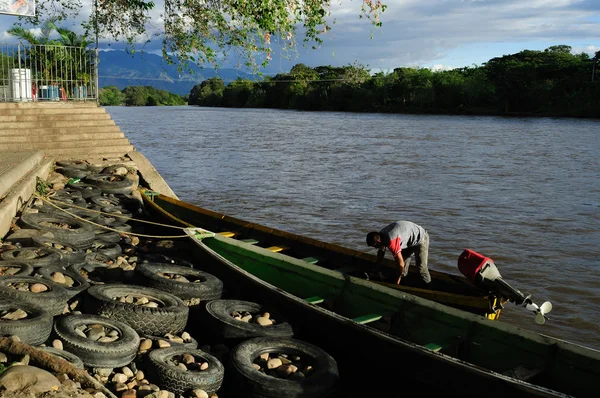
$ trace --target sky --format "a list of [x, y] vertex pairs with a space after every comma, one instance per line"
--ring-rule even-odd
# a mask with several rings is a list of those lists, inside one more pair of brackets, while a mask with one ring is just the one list
[[[381, 0], [388, 8], [381, 16], [383, 27], [375, 28], [365, 19], [359, 19], [361, 0], [332, 0], [332, 29], [324, 37], [324, 45], [316, 50], [299, 46], [297, 55], [288, 60], [274, 52], [271, 64], [266, 72], [287, 72], [294, 64], [303, 63], [312, 67], [324, 65], [343, 66], [358, 63], [373, 71], [390, 71], [397, 67], [424, 67], [438, 70], [469, 66], [480, 65], [492, 58], [515, 53], [524, 50], [543, 50], [551, 46], [562, 44], [571, 46], [574, 53], [586, 52], [591, 55], [600, 50], [600, 0]], [[15, 41], [12, 37], [2, 34], [18, 19], [14, 16], [0, 15], [0, 42]], [[156, 0], [157, 10], [153, 12], [153, 27], [161, 27], [160, 11], [163, 1]], [[161, 42], [155, 40], [145, 47], [145, 51], [158, 53]], [[101, 39], [100, 47], [108, 47]], [[117, 49], [119, 45], [112, 44], [110, 48]]]

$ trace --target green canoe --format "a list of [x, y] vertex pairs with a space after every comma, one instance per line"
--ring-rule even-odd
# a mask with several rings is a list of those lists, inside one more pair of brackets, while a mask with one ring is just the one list
[[[167, 224], [185, 227], [198, 227], [217, 232], [223, 236], [234, 238], [277, 252], [329, 269], [335, 270], [353, 276], [362, 277], [365, 271], [371, 271], [375, 269], [387, 269], [395, 273], [396, 265], [392, 260], [384, 259], [380, 267], [376, 266], [376, 256], [371, 254], [287, 232], [232, 217], [206, 209], [142, 188], [140, 190], [147, 209], [156, 218]], [[489, 291], [478, 288], [463, 276], [429, 269], [435, 289], [423, 289], [419, 287], [420, 279], [416, 267], [410, 267], [408, 277], [403, 278], [402, 285], [371, 281], [394, 289], [412, 294], [473, 313], [494, 320], [498, 319], [502, 310], [498, 306], [499, 301], [505, 304], [507, 298], [500, 298]]]
[[185, 228], [185, 232], [193, 241], [193, 251], [202, 267], [222, 279], [229, 290], [240, 296], [273, 305], [291, 321], [297, 337], [315, 343], [327, 351], [338, 361], [341, 375], [352, 383], [350, 389], [357, 391], [364, 387], [364, 383], [371, 383], [370, 389], [355, 396], [402, 396], [402, 389], [394, 390], [394, 386], [418, 384], [426, 387], [424, 391], [454, 396], [517, 397], [566, 397], [598, 397], [596, 381], [600, 374], [600, 351], [591, 349], [479, 316], [406, 293], [314, 265], [286, 255], [197, 228]]

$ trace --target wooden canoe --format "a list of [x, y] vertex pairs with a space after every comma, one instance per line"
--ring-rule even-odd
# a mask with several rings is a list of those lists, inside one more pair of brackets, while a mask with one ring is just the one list
[[295, 336], [319, 345], [337, 360], [347, 391], [341, 396], [404, 396], [403, 388], [417, 388], [423, 392], [441, 394], [445, 396], [526, 397], [598, 397], [596, 381], [600, 374], [600, 351], [529, 331], [501, 322], [492, 322], [480, 316], [450, 307], [398, 290], [375, 284], [241, 241], [200, 229], [186, 228], [185, 232], [191, 238], [198, 263], [223, 280], [226, 286], [237, 295], [273, 305], [288, 318], [295, 330]]
[[[243, 220], [196, 206], [146, 189], [140, 188], [146, 209], [153, 215], [167, 224], [185, 227], [198, 227], [213, 231], [225, 236], [266, 248], [274, 252], [279, 252], [325, 268], [335, 270], [356, 277], [363, 277], [365, 271], [371, 271], [375, 269], [387, 269], [395, 273], [396, 266], [392, 260], [384, 259], [380, 268], [376, 264], [376, 256], [371, 254], [287, 232]], [[499, 318], [502, 309], [493, 310], [501, 299], [504, 304], [506, 300], [496, 297], [493, 293], [476, 288], [465, 276], [452, 274], [429, 269], [435, 288], [430, 290], [417, 287], [420, 281], [416, 267], [410, 267], [408, 276], [404, 278], [401, 285], [375, 281], [370, 281], [394, 289], [412, 294], [495, 320]]]

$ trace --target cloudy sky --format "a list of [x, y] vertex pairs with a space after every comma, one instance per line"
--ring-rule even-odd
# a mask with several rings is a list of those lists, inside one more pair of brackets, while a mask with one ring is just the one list
[[[542, 50], [553, 45], [563, 44], [572, 46], [574, 53], [585, 52], [592, 54], [600, 50], [600, 0], [382, 0], [388, 7], [381, 17], [383, 27], [374, 29], [368, 21], [358, 18], [361, 0], [332, 0], [332, 17], [337, 20], [325, 37], [325, 43], [319, 50], [313, 50], [299, 46], [297, 56], [287, 60], [275, 53], [269, 70], [273, 72], [287, 71], [295, 64], [301, 62], [311, 66], [328, 65], [341, 66], [357, 62], [373, 70], [388, 70], [402, 66], [427, 67], [437, 69], [479, 65], [494, 57], [515, 53], [525, 49]], [[16, 17], [0, 14], [0, 32], [4, 31], [16, 21]], [[145, 48], [149, 51], [160, 48], [160, 42], [153, 42]], [[160, 27], [159, 10], [154, 13], [156, 18], [154, 26]], [[2, 42], [10, 41], [10, 37], [2, 36]], [[163, 1], [156, 1], [157, 6], [161, 6]]]

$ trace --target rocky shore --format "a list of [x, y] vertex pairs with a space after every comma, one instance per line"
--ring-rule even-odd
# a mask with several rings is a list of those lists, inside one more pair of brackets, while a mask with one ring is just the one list
[[[198, 342], [188, 328], [198, 321], [195, 316], [207, 300], [220, 299], [223, 294], [223, 283], [209, 274], [193, 269], [192, 260], [177, 240], [153, 235], [154, 228], [144, 222], [143, 203], [137, 187], [140, 180], [134, 163], [128, 161], [111, 164], [92, 164], [82, 161], [57, 162], [47, 180], [39, 180], [36, 193], [15, 218], [10, 231], [0, 244], [0, 336], [0, 386], [0, 397], [187, 398], [217, 398], [222, 390], [224, 369], [231, 347], [216, 340]], [[311, 371], [310, 364], [294, 363], [284, 355], [267, 358], [263, 369], [277, 377], [304, 377]], [[236, 312], [231, 318], [240, 322], [270, 325], [274, 322], [267, 313]]]

